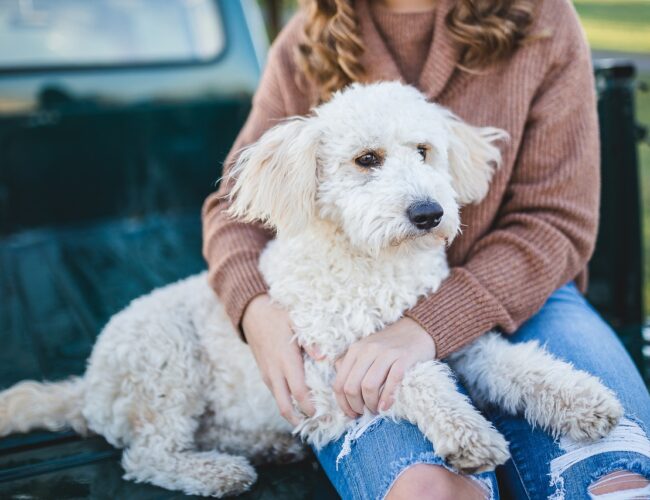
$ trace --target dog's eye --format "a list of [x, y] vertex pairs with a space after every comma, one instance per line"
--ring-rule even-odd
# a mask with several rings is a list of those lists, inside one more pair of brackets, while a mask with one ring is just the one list
[[427, 159], [428, 147], [425, 145], [418, 145], [417, 148], [418, 152], [423, 160], [425, 160]]
[[381, 159], [376, 153], [372, 152], [367, 152], [360, 156], [355, 159], [355, 163], [359, 166], [365, 168], [369, 168], [376, 167], [381, 165]]

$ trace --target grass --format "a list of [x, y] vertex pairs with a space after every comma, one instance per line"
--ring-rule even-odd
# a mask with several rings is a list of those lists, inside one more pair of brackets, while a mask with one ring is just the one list
[[579, 14], [591, 45], [593, 49], [645, 53], [650, 53], [650, 0], [574, 0], [574, 4]]

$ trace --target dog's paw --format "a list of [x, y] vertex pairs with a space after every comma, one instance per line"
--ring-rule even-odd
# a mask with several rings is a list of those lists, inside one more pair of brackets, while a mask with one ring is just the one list
[[510, 457], [508, 447], [508, 443], [502, 435], [496, 430], [490, 426], [479, 430], [471, 431], [462, 438], [462, 441], [455, 452], [451, 452], [445, 457], [448, 464], [459, 470], [461, 473], [477, 473], [489, 471], [493, 471], [497, 466], [506, 462]]
[[487, 421], [482, 418], [475, 420], [464, 425], [460, 422], [456, 422], [453, 430], [449, 428], [449, 433], [438, 434], [437, 439], [428, 438], [433, 442], [436, 454], [442, 458], [451, 466], [463, 473], [475, 473], [491, 471], [508, 460], [510, 456], [506, 439]]
[[250, 489], [257, 479], [256, 471], [249, 461], [243, 456], [231, 455], [214, 451], [204, 452], [196, 452], [192, 451], [169, 453], [160, 450], [141, 447], [126, 448], [121, 460], [125, 471], [124, 479], [150, 483], [170, 490], [181, 491], [189, 495], [212, 497], [221, 497], [240, 494]]
[[566, 436], [576, 441], [591, 441], [607, 436], [618, 423], [623, 415], [623, 408], [613, 392], [606, 387], [595, 377], [586, 374], [579, 378], [570, 394], [564, 402], [566, 406], [558, 411], [559, 419], [554, 430], [561, 435]]
[[248, 491], [257, 479], [257, 474], [254, 468], [246, 458], [238, 456], [223, 455], [211, 461], [204, 462], [200, 468], [184, 478], [185, 484], [180, 484], [186, 494], [220, 498], [225, 496], [238, 495]]

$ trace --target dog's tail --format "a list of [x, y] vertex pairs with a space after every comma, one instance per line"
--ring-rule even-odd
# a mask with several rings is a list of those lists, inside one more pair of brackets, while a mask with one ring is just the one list
[[27, 432], [34, 429], [41, 429], [55, 431], [68, 427], [83, 435], [88, 431], [86, 421], [82, 414], [82, 409], [84, 397], [84, 383], [81, 377], [73, 377], [66, 380], [54, 383], [29, 381], [21, 382], [10, 388], [0, 393], [0, 437], [13, 433], [22, 432]]

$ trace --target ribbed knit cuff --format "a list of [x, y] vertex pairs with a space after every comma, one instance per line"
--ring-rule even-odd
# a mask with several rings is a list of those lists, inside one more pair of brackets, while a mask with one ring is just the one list
[[241, 325], [244, 312], [248, 304], [257, 296], [268, 292], [268, 287], [258, 268], [259, 258], [257, 253], [245, 256], [240, 255], [226, 266], [222, 267], [223, 271], [217, 276], [210, 275], [210, 284], [220, 297], [227, 314], [244, 342], [246, 342]]
[[442, 359], [470, 343], [481, 335], [492, 329], [507, 316], [502, 305], [468, 272], [461, 268], [454, 268], [451, 274], [434, 294], [424, 297], [411, 309], [404, 314], [419, 323], [432, 337], [436, 346], [436, 358]]

